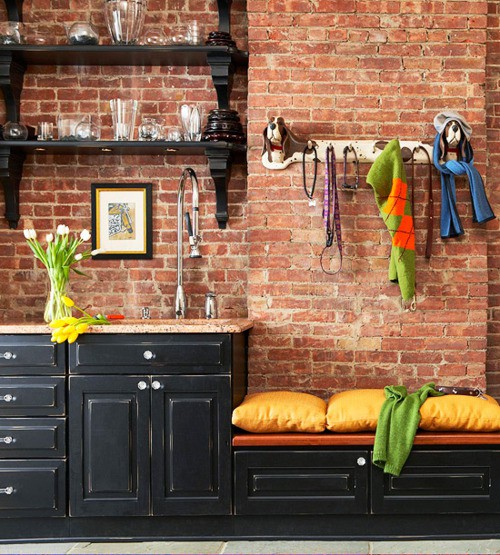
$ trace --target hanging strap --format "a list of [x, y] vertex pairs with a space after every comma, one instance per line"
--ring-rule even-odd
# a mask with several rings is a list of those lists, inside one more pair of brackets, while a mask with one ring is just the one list
[[[317, 177], [318, 162], [317, 151], [316, 147], [313, 145], [310, 149], [307, 145], [303, 150], [302, 163], [302, 169], [303, 185], [304, 191], [307, 197], [311, 200], [313, 200]], [[311, 149], [314, 154], [313, 160], [314, 164], [314, 173], [312, 185], [310, 190], [308, 190], [306, 176], [306, 155]]]
[[[427, 231], [425, 255], [427, 259], [431, 259], [433, 238], [434, 218], [433, 184], [432, 183], [432, 162], [429, 154], [426, 149], [416, 146], [412, 152], [412, 213], [413, 211], [413, 195], [415, 176], [415, 166], [414, 157], [415, 153], [421, 150], [424, 152], [427, 158], [428, 176], [428, 210]], [[414, 219], [414, 226], [415, 224], [415, 217]]]
[[[335, 275], [342, 269], [343, 253], [340, 215], [336, 173], [336, 159], [334, 149], [331, 145], [326, 148], [325, 165], [325, 187], [323, 213], [323, 217], [325, 228], [325, 246], [322, 251], [320, 257], [320, 264], [323, 272], [329, 275]], [[339, 255], [339, 266], [337, 270], [333, 271], [327, 270], [324, 265], [324, 257], [327, 250], [332, 247], [335, 238], [336, 245]]]
[[[343, 150], [343, 172], [344, 174], [342, 186], [343, 189], [354, 190], [358, 189], [359, 183], [359, 160], [355, 148], [348, 144]], [[354, 184], [347, 184], [347, 160], [349, 152], [352, 152], [354, 157], [355, 171], [355, 180]]]

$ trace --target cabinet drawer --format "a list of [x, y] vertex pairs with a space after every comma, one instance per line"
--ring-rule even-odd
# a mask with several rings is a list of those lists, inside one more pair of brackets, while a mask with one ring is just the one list
[[65, 456], [65, 418], [0, 418], [0, 458], [61, 458]]
[[500, 451], [490, 450], [443, 450], [438, 451], [413, 451], [399, 477], [386, 474], [376, 467], [372, 467], [372, 512], [380, 514], [427, 514], [450, 513], [500, 513]]
[[4, 376], [6, 375], [33, 374], [45, 374], [56, 375], [65, 373], [65, 348], [64, 344], [55, 344], [50, 341], [50, 335], [5, 335], [0, 337], [0, 374]]
[[65, 414], [65, 378], [61, 377], [24, 377], [0, 378], [0, 416], [60, 416]]
[[280, 451], [261, 450], [257, 451], [240, 451], [235, 453], [235, 514], [361, 514], [367, 512], [367, 482], [369, 455], [367, 451]]
[[65, 504], [66, 495], [65, 490], [65, 462], [57, 460], [40, 460], [36, 461], [18, 460], [10, 460], [8, 461], [0, 461], [0, 517], [32, 517], [55, 516], [66, 516]]
[[229, 334], [173, 334], [95, 335], [81, 336], [75, 344], [70, 345], [69, 356], [70, 371], [74, 373], [131, 373], [146, 372], [150, 374], [162, 373], [179, 374], [229, 373], [231, 358], [231, 339]]

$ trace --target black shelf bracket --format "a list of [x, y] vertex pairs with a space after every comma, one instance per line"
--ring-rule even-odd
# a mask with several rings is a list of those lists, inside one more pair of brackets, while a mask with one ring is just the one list
[[230, 177], [232, 161], [232, 153], [230, 149], [224, 150], [220, 149], [216, 150], [208, 147], [205, 152], [208, 159], [210, 172], [215, 185], [216, 197], [216, 211], [215, 216], [218, 223], [219, 229], [225, 229], [229, 218], [228, 211], [227, 188]]
[[219, 19], [219, 32], [224, 32], [230, 34], [230, 16], [231, 6], [232, 0], [217, 0]]
[[23, 0], [4, 0], [6, 7], [9, 21], [22, 22], [22, 12]]
[[229, 101], [233, 78], [235, 68], [230, 54], [226, 53], [215, 52], [211, 53], [207, 53], [207, 61], [210, 66], [213, 83], [216, 90], [219, 109], [229, 109]]
[[26, 69], [25, 65], [15, 60], [14, 60], [12, 52], [0, 53], [0, 87], [3, 93], [5, 101], [7, 121], [20, 122], [20, 100], [23, 87], [24, 74]]
[[13, 151], [7, 147], [0, 147], [0, 180], [3, 187], [5, 203], [5, 217], [9, 223], [10, 229], [16, 229], [20, 218], [19, 207], [19, 186], [22, 176], [23, 166], [25, 158], [25, 152]]

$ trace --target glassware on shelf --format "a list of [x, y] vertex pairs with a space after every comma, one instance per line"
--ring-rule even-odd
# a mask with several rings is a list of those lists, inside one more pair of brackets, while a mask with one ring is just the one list
[[44, 141], [49, 141], [53, 140], [54, 136], [54, 126], [52, 122], [41, 122], [38, 124], [37, 135], [37, 140]]
[[61, 141], [72, 141], [76, 140], [76, 128], [82, 120], [81, 118], [70, 117], [66, 117], [58, 116], [57, 122], [58, 134], [58, 139]]
[[179, 25], [172, 28], [171, 33], [167, 39], [167, 43], [175, 45], [186, 45], [190, 44], [189, 33], [189, 27], [186, 25]]
[[143, 37], [141, 42], [145, 45], [154, 46], [160, 45], [164, 45], [167, 43], [167, 39], [163, 32], [160, 28], [155, 27], [147, 29], [143, 34]]
[[183, 137], [182, 131], [181, 128], [177, 127], [173, 127], [168, 130], [167, 137], [167, 141], [172, 142], [178, 142], [182, 141]]
[[8, 122], [3, 126], [2, 135], [5, 140], [26, 140], [28, 136], [28, 131], [27, 127], [23, 124], [18, 122]]
[[202, 110], [197, 106], [190, 106], [185, 104], [180, 107], [180, 120], [184, 133], [184, 140], [189, 141], [201, 141], [202, 127], [201, 123], [202, 117]]
[[71, 45], [95, 45], [99, 44], [99, 35], [97, 30], [91, 22], [75, 22], [66, 24], [65, 25], [68, 43]]
[[138, 105], [138, 100], [111, 99], [110, 102], [114, 133], [114, 140], [123, 141], [133, 140], [135, 121]]
[[0, 45], [12, 45], [23, 44], [25, 43], [24, 26], [22, 23], [13, 21], [8, 21], [6, 22], [0, 22]]
[[197, 20], [193, 20], [188, 26], [187, 39], [188, 37], [188, 44], [193, 45], [204, 45], [205, 39], [205, 27], [198, 22]]
[[139, 140], [144, 141], [155, 141], [159, 139], [160, 130], [160, 126], [155, 118], [148, 117], [144, 117], [139, 127]]
[[75, 137], [77, 141], [98, 141], [101, 136], [101, 130], [100, 125], [93, 120], [92, 116], [88, 115], [83, 118], [80, 123], [76, 126], [75, 131]]
[[147, 8], [147, 0], [105, 0], [104, 13], [107, 26], [113, 43], [117, 45], [132, 45], [137, 43], [141, 33]]

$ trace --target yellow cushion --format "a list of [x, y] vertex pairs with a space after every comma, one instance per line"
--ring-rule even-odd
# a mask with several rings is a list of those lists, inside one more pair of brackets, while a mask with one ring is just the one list
[[419, 426], [422, 430], [433, 431], [460, 431], [483, 432], [500, 431], [500, 407], [496, 400], [487, 395], [487, 400], [476, 397], [461, 395], [447, 395], [439, 397], [428, 397], [420, 409], [421, 419]]
[[338, 393], [333, 395], [328, 401], [327, 414], [327, 429], [334, 432], [348, 432], [375, 431], [380, 411], [383, 404], [386, 399], [385, 394], [383, 389], [358, 389]]
[[326, 402], [318, 397], [310, 394], [286, 391], [275, 391], [273, 392], [254, 393], [246, 396], [242, 404], [233, 411], [232, 423], [236, 426], [250, 432], [259, 433], [286, 432], [321, 432], [325, 430], [326, 408]]

